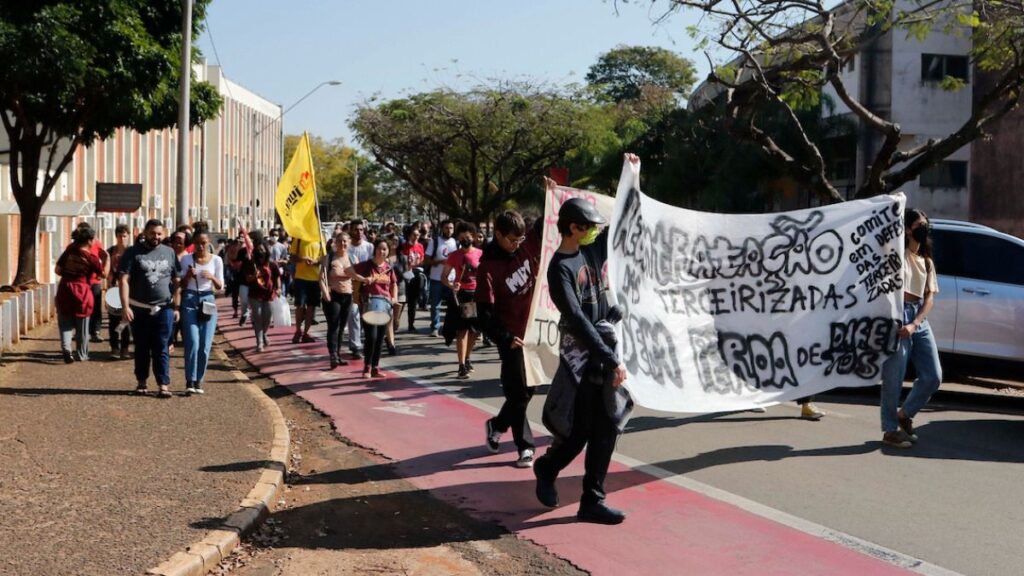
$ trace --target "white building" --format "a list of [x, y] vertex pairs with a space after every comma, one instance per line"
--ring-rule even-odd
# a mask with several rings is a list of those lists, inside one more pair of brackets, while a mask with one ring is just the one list
[[[55, 281], [53, 270], [56, 260], [70, 240], [70, 233], [80, 220], [91, 221], [105, 247], [113, 244], [115, 224], [126, 223], [138, 234], [147, 219], [157, 218], [174, 227], [177, 165], [177, 127], [142, 134], [131, 130], [119, 129], [112, 138], [96, 142], [88, 148], [79, 148], [43, 208], [38, 231], [36, 278], [43, 283]], [[225, 78], [219, 66], [201, 65], [194, 68], [198, 79], [209, 81], [225, 100], [219, 116], [190, 131], [190, 175], [187, 189], [190, 221], [207, 221], [213, 231], [233, 235], [243, 222], [250, 228], [268, 228], [274, 221], [273, 197], [282, 172], [283, 137], [281, 120], [282, 108]], [[0, 153], [0, 281], [0, 285], [10, 283], [16, 273], [20, 216], [11, 190], [9, 156]], [[132, 214], [95, 213], [95, 196], [97, 183], [139, 183], [143, 189], [143, 206]], [[6, 135], [0, 133], [0, 150], [8, 150]]]

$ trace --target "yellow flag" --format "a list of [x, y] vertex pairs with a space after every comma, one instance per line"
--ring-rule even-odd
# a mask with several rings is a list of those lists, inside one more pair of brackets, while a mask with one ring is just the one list
[[308, 134], [304, 133], [287, 168], [283, 174], [275, 194], [275, 207], [285, 229], [290, 236], [308, 242], [322, 242], [316, 193], [315, 179], [308, 139]]

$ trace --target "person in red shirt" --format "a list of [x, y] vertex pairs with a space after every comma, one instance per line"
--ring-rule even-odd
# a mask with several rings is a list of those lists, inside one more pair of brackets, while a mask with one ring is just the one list
[[[363, 307], [369, 298], [382, 297], [390, 301], [392, 306], [398, 299], [397, 278], [389, 261], [390, 247], [387, 240], [379, 239], [374, 244], [374, 256], [369, 260], [358, 263], [348, 268], [346, 274], [361, 284], [360, 295]], [[365, 343], [365, 362], [362, 374], [364, 378], [369, 376], [378, 377], [383, 376], [378, 367], [387, 329], [386, 325], [369, 324], [363, 319], [362, 324]]]
[[441, 275], [441, 282], [453, 292], [453, 302], [448, 308], [444, 328], [444, 334], [447, 344], [455, 339], [459, 366], [457, 378], [466, 380], [473, 369], [470, 357], [479, 332], [476, 322], [475, 310], [463, 310], [463, 304], [474, 304], [477, 287], [477, 272], [482, 254], [481, 250], [473, 246], [477, 228], [472, 222], [460, 222], [456, 228], [454, 236], [459, 248], [449, 255]]
[[405, 242], [399, 250], [405, 268], [406, 303], [408, 326], [408, 331], [414, 334], [415, 330], [414, 324], [419, 296], [426, 283], [426, 276], [424, 268], [425, 252], [423, 245], [419, 242], [420, 232], [418, 226], [410, 226], [405, 233]]
[[[66, 363], [71, 363], [76, 360], [85, 361], [89, 360], [88, 337], [90, 318], [98, 304], [95, 300], [93, 289], [93, 279], [103, 274], [103, 264], [92, 248], [95, 237], [93, 229], [87, 225], [78, 227], [72, 234], [73, 241], [65, 250], [56, 263], [55, 272], [61, 276], [55, 299], [63, 358]], [[76, 356], [72, 355], [71, 348], [72, 334], [76, 344]]]
[[516, 465], [523, 468], [532, 466], [535, 446], [527, 415], [527, 408], [535, 390], [526, 383], [523, 343], [540, 263], [543, 219], [538, 219], [528, 233], [522, 216], [514, 211], [507, 211], [496, 217], [494, 239], [485, 245], [477, 274], [478, 288], [475, 295], [481, 331], [496, 344], [501, 362], [500, 379], [505, 400], [498, 414], [485, 422], [486, 446], [493, 453], [498, 453], [501, 435], [511, 428], [518, 455]]

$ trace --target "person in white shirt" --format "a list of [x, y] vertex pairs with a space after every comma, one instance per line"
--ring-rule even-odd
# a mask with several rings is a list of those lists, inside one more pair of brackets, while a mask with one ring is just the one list
[[184, 274], [182, 281], [183, 294], [181, 308], [181, 324], [184, 335], [186, 395], [204, 394], [203, 384], [217, 322], [217, 313], [213, 294], [224, 287], [224, 266], [221, 258], [211, 253], [209, 238], [204, 231], [194, 237], [194, 253], [185, 255], [181, 261]]
[[[453, 221], [447, 220], [440, 225], [441, 235], [437, 237], [431, 238], [426, 250], [426, 264], [431, 266], [429, 277], [429, 289], [431, 324], [431, 336], [437, 337], [441, 327], [440, 302], [451, 299], [451, 292], [442, 282], [442, 272], [449, 254], [457, 250], [457, 243], [453, 235], [455, 225]], [[454, 282], [454, 271], [449, 279]]]
[[[365, 228], [362, 220], [357, 219], [350, 222], [348, 232], [351, 239], [348, 250], [348, 255], [352, 265], [368, 261], [373, 257], [374, 249], [373, 244], [366, 239], [364, 233]], [[357, 298], [353, 298], [347, 322], [347, 327], [349, 335], [349, 348], [352, 356], [356, 359], [362, 358], [363, 345], [362, 336], [362, 322]]]

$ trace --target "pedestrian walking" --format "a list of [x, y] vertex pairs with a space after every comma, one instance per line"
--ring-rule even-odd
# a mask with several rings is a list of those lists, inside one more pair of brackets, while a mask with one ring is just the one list
[[477, 286], [477, 272], [482, 254], [481, 250], [472, 246], [476, 231], [476, 226], [469, 222], [460, 222], [455, 229], [455, 236], [458, 243], [458, 249], [450, 253], [441, 273], [442, 282], [453, 293], [453, 298], [447, 310], [444, 328], [444, 336], [447, 344], [455, 340], [458, 363], [457, 379], [468, 379], [473, 369], [471, 356], [479, 331], [476, 320], [475, 293]]
[[632, 405], [621, 386], [626, 377], [626, 370], [609, 339], [614, 340], [614, 331], [609, 321], [609, 306], [604, 273], [607, 256], [607, 230], [600, 232], [605, 220], [593, 205], [580, 198], [566, 200], [559, 210], [557, 226], [562, 238], [560, 246], [551, 259], [547, 273], [551, 299], [561, 314], [560, 325], [561, 334], [560, 363], [545, 403], [543, 420], [555, 439], [551, 447], [535, 462], [536, 494], [542, 504], [553, 507], [559, 504], [556, 482], [557, 475], [586, 447], [585, 470], [577, 518], [582, 521], [616, 525], [624, 520], [626, 514], [605, 504], [604, 482], [618, 436], [624, 427]]
[[[371, 260], [353, 265], [346, 271], [350, 277], [361, 284], [360, 292], [362, 310], [375, 309], [379, 306], [389, 309], [397, 300], [397, 278], [388, 259], [390, 248], [387, 240], [379, 240], [374, 246], [374, 254]], [[365, 362], [362, 374], [364, 378], [369, 376], [378, 377], [384, 376], [379, 369], [380, 357], [387, 329], [386, 324], [370, 323], [363, 319], [363, 330], [365, 337]], [[390, 313], [386, 322], [390, 324]]]
[[173, 325], [179, 316], [181, 265], [173, 250], [161, 243], [165, 233], [163, 223], [155, 218], [146, 223], [143, 234], [143, 242], [130, 247], [123, 256], [120, 263], [120, 291], [124, 317], [131, 325], [132, 335], [135, 342], [135, 361], [136, 393], [147, 394], [147, 381], [151, 369], [159, 389], [158, 396], [165, 398], [170, 397], [169, 342]]
[[[350, 308], [347, 323], [349, 338], [349, 347], [353, 358], [358, 359], [362, 358], [364, 344], [359, 293], [360, 287], [356, 286], [354, 290], [353, 302]], [[349, 253], [350, 257], [354, 263], [360, 263], [372, 260], [374, 253], [374, 245], [366, 239], [364, 234], [365, 226], [363, 220], [355, 219], [348, 224], [348, 232], [350, 236]]]
[[[918, 438], [913, 425], [913, 417], [923, 408], [941, 384], [942, 372], [936, 342], [927, 319], [939, 290], [932, 254], [931, 227], [925, 212], [914, 209], [907, 209], [904, 216], [905, 232], [905, 250], [903, 274], [904, 305], [895, 353], [883, 363], [880, 411], [884, 445], [909, 449]], [[911, 391], [899, 407], [903, 382], [908, 361], [914, 364], [916, 376]]]
[[295, 331], [292, 339], [292, 343], [313, 342], [314, 338], [308, 334], [312, 325], [316, 307], [320, 300], [320, 261], [324, 254], [323, 242], [318, 241], [312, 242], [296, 239], [289, 249], [290, 257], [295, 266], [295, 273], [292, 285], [294, 301], [296, 310], [295, 325]]
[[[90, 289], [93, 295], [94, 305], [89, 324], [90, 341], [96, 343], [103, 342], [102, 332], [104, 280], [110, 272], [110, 263], [107, 255], [99, 239], [94, 237], [90, 245], [90, 252], [100, 259], [103, 268], [102, 273], [93, 275], [90, 280]], [[79, 223], [79, 228], [92, 228], [88, 223]], [[95, 229], [92, 233], [95, 237]]]
[[535, 445], [527, 415], [527, 407], [534, 394], [534, 388], [527, 386], [523, 342], [540, 263], [542, 228], [539, 224], [527, 232], [522, 216], [514, 211], [507, 211], [496, 217], [494, 239], [484, 246], [477, 277], [478, 287], [475, 296], [481, 331], [495, 343], [501, 360], [500, 379], [505, 400], [497, 415], [485, 422], [486, 447], [493, 453], [499, 452], [501, 435], [511, 428], [518, 455], [517, 467], [531, 467], [534, 459]]
[[[131, 339], [130, 330], [124, 320], [122, 308], [114, 308], [108, 307], [107, 321], [108, 325], [108, 340], [110, 344], [112, 358], [128, 359], [131, 355], [130, 350]], [[115, 235], [116, 243], [107, 249], [108, 266], [107, 285], [107, 290], [120, 290], [118, 285], [120, 261], [128, 247], [131, 235], [128, 226], [120, 223], [115, 229]]]
[[[271, 304], [280, 292], [280, 271], [276, 264], [271, 261], [269, 250], [265, 244], [260, 243], [255, 246], [251, 259], [242, 270], [249, 289], [249, 305], [252, 312], [252, 322], [256, 343], [256, 351], [261, 352], [270, 344], [267, 335], [271, 321]], [[296, 290], [296, 299], [302, 292], [305, 288], [301, 287]], [[319, 296], [319, 287], [317, 283], [317, 296]]]
[[405, 242], [400, 250], [401, 257], [404, 261], [405, 269], [403, 276], [405, 286], [407, 321], [407, 330], [411, 333], [415, 333], [415, 318], [421, 291], [425, 289], [426, 275], [423, 267], [425, 259], [425, 251], [423, 245], [419, 242], [420, 232], [418, 225], [412, 225], [405, 232]]
[[194, 252], [185, 256], [182, 260], [184, 275], [182, 282], [183, 290], [181, 313], [181, 323], [184, 336], [186, 394], [204, 394], [203, 383], [207, 368], [218, 317], [215, 301], [215, 293], [224, 288], [224, 268], [222, 258], [211, 253], [208, 234], [204, 232], [196, 235], [193, 240]]
[[430, 320], [431, 336], [437, 337], [441, 329], [441, 323], [440, 306], [442, 302], [447, 302], [451, 295], [449, 288], [442, 281], [442, 273], [449, 254], [457, 250], [457, 243], [453, 236], [455, 226], [451, 220], [444, 220], [440, 226], [440, 235], [431, 239], [426, 249], [426, 263], [430, 266], [429, 281], [430, 285], [429, 294]]
[[[91, 227], [78, 227], [72, 234], [73, 240], [58, 259], [54, 271], [61, 277], [55, 299], [62, 355], [65, 363], [89, 360], [90, 319], [97, 304], [93, 290], [93, 277], [99, 274], [102, 278], [103, 264], [93, 250], [95, 235]], [[73, 337], [75, 344], [75, 350], [73, 355], [71, 345]]]
[[281, 295], [287, 298], [288, 292], [288, 285], [287, 266], [289, 258], [288, 247], [281, 239], [281, 234], [279, 230], [275, 229], [270, 231], [268, 245], [271, 260], [278, 268], [281, 273]]
[[350, 239], [348, 233], [338, 232], [331, 241], [333, 252], [325, 257], [321, 269], [320, 285], [323, 311], [328, 324], [327, 341], [331, 369], [349, 364], [341, 355], [341, 341], [343, 328], [349, 316], [353, 298], [353, 282], [347, 271], [354, 263], [348, 253]]

